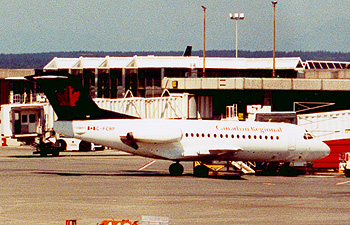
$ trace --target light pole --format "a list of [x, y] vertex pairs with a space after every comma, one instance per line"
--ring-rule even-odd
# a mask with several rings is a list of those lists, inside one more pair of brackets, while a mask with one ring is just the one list
[[274, 78], [276, 77], [275, 72], [275, 41], [276, 31], [275, 27], [276, 27], [275, 21], [275, 17], [276, 7], [277, 1], [273, 1], [271, 2], [272, 4], [274, 9], [273, 18], [273, 66], [272, 77]]
[[236, 27], [235, 34], [236, 38], [235, 43], [236, 54], [235, 55], [237, 59], [238, 56], [238, 20], [243, 20], [244, 18], [244, 13], [233, 13], [235, 14], [229, 13], [230, 20], [231, 19], [232, 19], [236, 21]]
[[202, 5], [201, 7], [203, 8], [204, 12], [204, 24], [203, 39], [203, 77], [205, 77], [205, 46], [206, 30], [206, 9], [207, 9], [206, 7]]

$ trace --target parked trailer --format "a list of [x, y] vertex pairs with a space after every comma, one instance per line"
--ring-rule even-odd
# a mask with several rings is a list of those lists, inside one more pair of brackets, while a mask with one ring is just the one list
[[340, 111], [334, 111], [317, 113], [307, 114], [298, 114], [298, 125], [303, 126], [318, 139], [322, 140], [329, 146], [331, 151], [329, 155], [325, 158], [314, 161], [314, 168], [326, 168], [338, 170], [339, 166], [339, 158], [342, 153], [349, 152], [350, 148], [350, 110], [342, 110]]

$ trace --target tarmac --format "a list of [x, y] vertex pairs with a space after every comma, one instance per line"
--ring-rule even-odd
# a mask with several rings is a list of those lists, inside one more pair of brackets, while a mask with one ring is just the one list
[[153, 159], [129, 155], [118, 151], [110, 150], [95, 152], [64, 152], [58, 157], [47, 157], [43, 158], [33, 154], [34, 149], [27, 146], [18, 147], [0, 147], [0, 224], [36, 224], [65, 224], [66, 220], [76, 220], [78, 225], [90, 224], [95, 225], [104, 220], [111, 219], [120, 220], [125, 219], [133, 221], [140, 220], [142, 216], [169, 217], [169, 224], [223, 224], [349, 224], [350, 218], [350, 179], [339, 173], [325, 173], [313, 175], [305, 175], [289, 177], [277, 176], [262, 176], [246, 175], [239, 179], [224, 177], [199, 178], [192, 176], [192, 162], [183, 163], [185, 170], [185, 175], [176, 177], [170, 176], [168, 172], [170, 161], [158, 160], [142, 171], [136, 170]]

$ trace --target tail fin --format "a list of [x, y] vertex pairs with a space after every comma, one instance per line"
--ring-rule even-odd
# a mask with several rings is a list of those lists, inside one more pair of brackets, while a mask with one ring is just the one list
[[183, 56], [191, 56], [192, 52], [192, 46], [187, 46], [183, 54]]
[[89, 93], [89, 87], [83, 88], [81, 79], [66, 73], [54, 73], [46, 73], [25, 77], [29, 80], [36, 82], [47, 97], [58, 117], [58, 120], [77, 120], [100, 119], [109, 119], [113, 118], [126, 119], [133, 119], [137, 118], [128, 115], [110, 111], [99, 108], [92, 99]]

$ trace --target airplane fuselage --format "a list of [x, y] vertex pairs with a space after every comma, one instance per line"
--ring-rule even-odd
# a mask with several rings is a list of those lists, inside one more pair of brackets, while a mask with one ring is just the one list
[[304, 129], [296, 125], [281, 123], [249, 122], [242, 122], [226, 120], [179, 120], [157, 119], [103, 119], [99, 120], [85, 120], [59, 121], [55, 122], [55, 130], [59, 133], [63, 134], [68, 137], [72, 137], [91, 142], [134, 154], [146, 157], [167, 159], [177, 161], [184, 161], [215, 158], [216, 159], [222, 157], [225, 159], [245, 161], [272, 161], [281, 162], [304, 161], [310, 162], [317, 159], [325, 157], [329, 154], [329, 147], [322, 142], [315, 139]]

